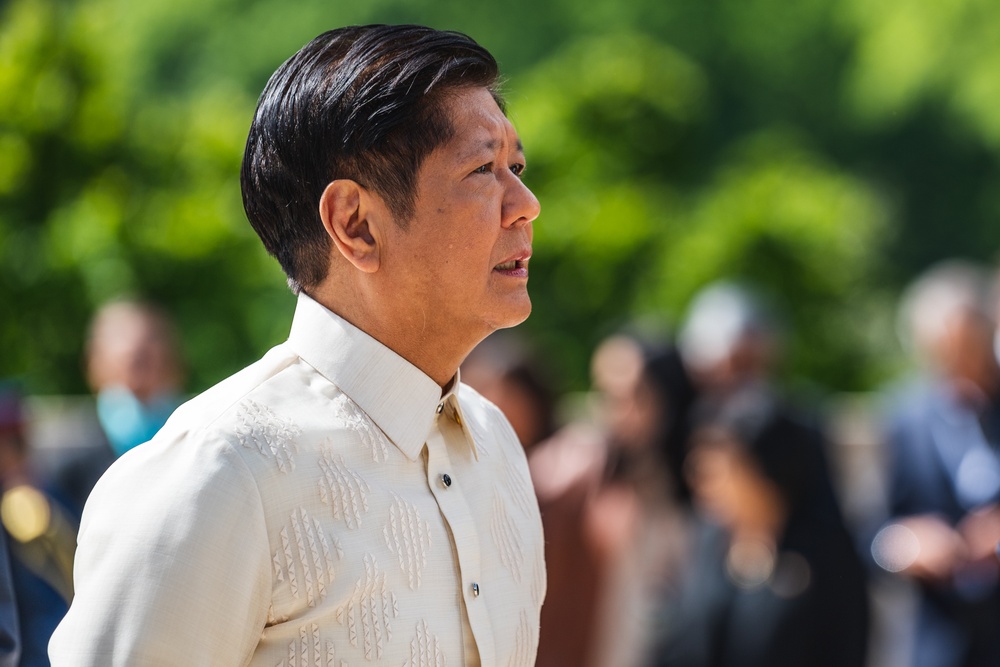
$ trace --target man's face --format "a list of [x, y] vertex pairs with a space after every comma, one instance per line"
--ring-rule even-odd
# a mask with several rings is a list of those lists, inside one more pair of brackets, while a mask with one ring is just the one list
[[110, 387], [126, 388], [141, 401], [146, 402], [164, 394], [176, 392], [180, 389], [182, 373], [173, 342], [165, 330], [165, 325], [149, 314], [126, 304], [112, 306], [113, 310], [104, 314], [101, 324], [95, 332], [88, 361], [88, 379], [95, 393]]
[[393, 272], [392, 284], [399, 288], [394, 297], [402, 301], [401, 308], [420, 308], [426, 326], [442, 326], [460, 336], [477, 336], [476, 342], [495, 329], [513, 326], [527, 318], [531, 307], [527, 291], [528, 261], [531, 254], [532, 222], [540, 212], [539, 202], [519, 178], [526, 160], [515, 129], [500, 110], [489, 91], [483, 88], [471, 88], [454, 93], [445, 103], [455, 136], [424, 159], [417, 177], [414, 215], [405, 228], [393, 226], [387, 231], [388, 241], [382, 252], [383, 266]]

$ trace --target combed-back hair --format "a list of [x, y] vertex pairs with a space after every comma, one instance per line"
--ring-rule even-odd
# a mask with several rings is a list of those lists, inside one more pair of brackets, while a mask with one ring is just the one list
[[491, 54], [464, 34], [411, 25], [370, 25], [343, 28], [322, 33], [282, 64], [269, 80], [259, 100], [246, 145], [241, 174], [241, 186], [245, 212], [268, 252], [278, 260], [294, 293], [316, 286], [326, 277], [331, 243], [319, 215], [319, 201], [326, 186], [335, 179], [350, 179], [380, 195], [399, 224], [405, 226], [413, 215], [417, 173], [424, 158], [452, 138], [454, 131], [444, 105], [448, 94], [470, 87], [486, 87], [503, 109], [498, 91], [500, 70]]

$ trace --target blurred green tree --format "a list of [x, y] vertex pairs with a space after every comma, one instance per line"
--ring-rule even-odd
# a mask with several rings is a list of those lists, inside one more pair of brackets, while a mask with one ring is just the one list
[[998, 169], [1000, 85], [993, 76], [1000, 54], [993, 30], [1000, 22], [1000, 7], [980, 0], [952, 0], [941, 7], [855, 0], [713, 0], [697, 3], [595, 0], [585, 10], [565, 0], [468, 6], [455, 0], [382, 0], [335, 7], [319, 0], [297, 1], [293, 11], [281, 0], [148, 0], [140, 4], [108, 0], [8, 0], [0, 4], [0, 346], [0, 375], [22, 375], [35, 392], [83, 391], [79, 362], [84, 326], [97, 304], [129, 292], [161, 301], [178, 317], [192, 371], [192, 389], [202, 389], [284, 338], [294, 301], [243, 217], [238, 184], [239, 159], [256, 96], [277, 64], [324, 27], [367, 22], [418, 22], [471, 33], [497, 55], [509, 77], [510, 110], [528, 146], [528, 181], [543, 200], [531, 286], [536, 309], [527, 326], [574, 388], [586, 383], [586, 360], [595, 342], [617, 324], [651, 312], [676, 323], [695, 290], [718, 276], [752, 279], [780, 298], [792, 330], [788, 375], [834, 389], [869, 388], [892, 368], [891, 302], [901, 283], [932, 260], [955, 253], [990, 259], [1000, 243]]

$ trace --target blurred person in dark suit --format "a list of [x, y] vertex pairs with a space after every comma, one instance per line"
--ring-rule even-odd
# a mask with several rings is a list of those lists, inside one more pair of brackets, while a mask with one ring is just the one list
[[864, 570], [844, 524], [827, 506], [825, 468], [815, 430], [797, 421], [765, 391], [745, 387], [704, 408], [694, 433], [687, 468], [699, 519], [687, 565], [680, 578], [680, 591], [669, 600], [662, 620], [664, 632], [655, 665], [667, 667], [859, 667], [864, 664], [868, 631], [868, 605]]
[[49, 638], [66, 611], [72, 594], [72, 563], [75, 547], [76, 525], [65, 508], [53, 496], [30, 464], [26, 414], [20, 393], [13, 384], [0, 384], [0, 517], [3, 527], [0, 555], [0, 666], [45, 667], [49, 665], [46, 649]]
[[914, 582], [919, 598], [910, 653], [914, 667], [976, 667], [1000, 664], [1000, 569], [993, 551], [1000, 537], [1000, 368], [993, 353], [994, 318], [987, 300], [988, 271], [968, 262], [950, 261], [931, 268], [910, 286], [901, 301], [901, 319], [915, 352], [926, 368], [925, 376], [897, 396], [887, 418], [886, 443], [888, 458], [888, 519], [871, 544], [874, 559], [883, 568]]
[[178, 338], [172, 320], [162, 308], [152, 303], [138, 300], [118, 300], [107, 303], [99, 309], [92, 320], [86, 340], [85, 369], [87, 380], [95, 396], [97, 418], [106, 441], [88, 443], [69, 454], [55, 465], [52, 477], [53, 490], [79, 518], [86, 500], [97, 481], [117, 457], [154, 436], [180, 402], [185, 375]]
[[827, 427], [818, 410], [801, 402], [797, 396], [786, 393], [775, 379], [782, 360], [786, 332], [779, 309], [771, 296], [751, 283], [722, 280], [707, 285], [693, 298], [678, 336], [680, 357], [692, 380], [702, 410], [711, 405], [725, 403], [731, 395], [749, 391], [770, 395], [776, 409], [793, 411], [795, 419], [815, 433], [808, 441], [820, 448], [817, 457], [824, 467], [824, 472], [816, 478], [823, 486], [821, 495], [823, 506], [835, 521], [842, 521], [841, 505], [830, 469], [829, 440], [826, 435]]

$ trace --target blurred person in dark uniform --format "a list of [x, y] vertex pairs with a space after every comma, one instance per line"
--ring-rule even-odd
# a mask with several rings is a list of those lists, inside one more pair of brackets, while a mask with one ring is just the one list
[[49, 665], [46, 649], [49, 638], [66, 611], [72, 594], [72, 562], [75, 549], [76, 525], [65, 508], [53, 499], [30, 465], [24, 406], [19, 392], [12, 384], [0, 384], [0, 517], [4, 528], [0, 552], [0, 666], [45, 667]]
[[163, 309], [151, 303], [134, 300], [120, 300], [107, 303], [95, 314], [88, 333], [85, 352], [86, 378], [95, 396], [97, 417], [106, 441], [88, 444], [69, 455], [55, 466], [52, 483], [56, 493], [79, 518], [86, 500], [97, 481], [115, 459], [130, 449], [152, 438], [179, 404], [185, 375], [177, 335], [171, 319]]
[[687, 467], [699, 521], [687, 567], [681, 577], [680, 591], [668, 603], [663, 621], [665, 631], [655, 665], [666, 667], [860, 667], [864, 664], [868, 630], [868, 609], [865, 574], [844, 524], [826, 508], [824, 466], [814, 430], [799, 423], [766, 392], [747, 387], [706, 408], [695, 431]]
[[1000, 568], [993, 552], [1000, 537], [1000, 368], [993, 353], [994, 319], [988, 306], [986, 269], [966, 262], [950, 261], [931, 268], [909, 287], [901, 303], [901, 319], [927, 374], [897, 397], [887, 420], [886, 443], [888, 458], [888, 519], [873, 541], [872, 553], [879, 566], [914, 582], [919, 598], [910, 653], [914, 667], [982, 667], [1000, 665]]

